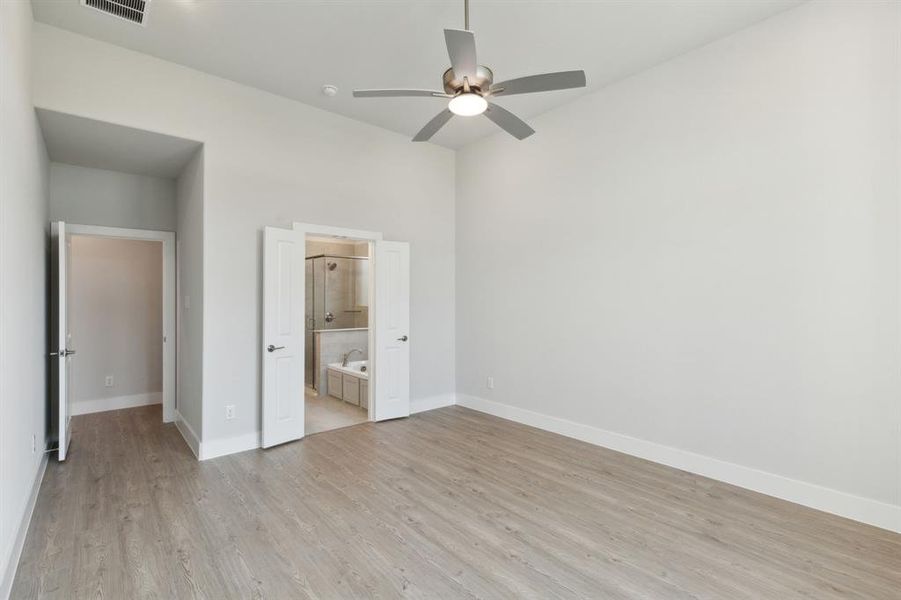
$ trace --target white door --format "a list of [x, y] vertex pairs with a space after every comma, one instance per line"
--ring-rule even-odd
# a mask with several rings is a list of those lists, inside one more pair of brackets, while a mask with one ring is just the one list
[[374, 356], [375, 416], [376, 421], [410, 416], [410, 365], [410, 333], [409, 329], [410, 315], [409, 305], [410, 269], [409, 244], [405, 242], [376, 241], [375, 246], [375, 259], [374, 266], [376, 299], [375, 310], [375, 337], [376, 351]]
[[70, 417], [68, 388], [69, 362], [76, 351], [67, 347], [68, 336], [67, 317], [67, 240], [64, 222], [51, 222], [51, 263], [50, 292], [51, 301], [50, 336], [51, 428], [58, 443], [58, 460], [65, 461], [70, 439]]
[[304, 278], [305, 237], [303, 232], [267, 227], [264, 232], [263, 270], [262, 427], [262, 444], [264, 448], [302, 438], [304, 434]]

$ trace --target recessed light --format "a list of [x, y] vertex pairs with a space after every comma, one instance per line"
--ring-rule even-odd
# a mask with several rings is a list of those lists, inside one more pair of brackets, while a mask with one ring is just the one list
[[329, 97], [333, 97], [337, 95], [338, 91], [337, 86], [331, 84], [327, 84], [322, 86], [322, 94]]

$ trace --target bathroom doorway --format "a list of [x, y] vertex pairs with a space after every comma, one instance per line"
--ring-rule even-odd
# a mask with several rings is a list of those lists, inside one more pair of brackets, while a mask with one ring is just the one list
[[[381, 233], [294, 222], [291, 229], [265, 227], [263, 231], [262, 345], [261, 447], [266, 448], [300, 439], [312, 431], [306, 427], [307, 394], [315, 393], [317, 399], [341, 401], [330, 405], [343, 411], [349, 408], [345, 404], [357, 407], [354, 420], [377, 421], [410, 416], [410, 243], [384, 240]], [[306, 243], [308, 237], [364, 245], [368, 249], [366, 257], [346, 254], [336, 256], [355, 262], [340, 271], [337, 263], [332, 269], [350, 279], [357, 277], [360, 283], [343, 287], [344, 304], [322, 303], [309, 314], [306, 309], [307, 299]], [[337, 329], [360, 330], [364, 313], [366, 346], [348, 346], [338, 355], [313, 357], [313, 372], [307, 385], [307, 324], [313, 337], [309, 342], [315, 352], [317, 341], [317, 311], [327, 336], [341, 333]], [[332, 420], [329, 425], [313, 425], [316, 432], [354, 424]], [[335, 258], [328, 259], [322, 251], [323, 276]], [[310, 261], [310, 275], [315, 280], [315, 263]], [[317, 289], [325, 295], [328, 291], [323, 282]], [[342, 307], [351, 315], [340, 315], [336, 307]], [[368, 263], [368, 272], [356, 267]], [[314, 287], [309, 290], [311, 295], [319, 294]], [[326, 342], [320, 341], [320, 349], [324, 350]], [[328, 322], [325, 313], [333, 313]], [[329, 388], [329, 375], [334, 385]]]
[[369, 315], [371, 285], [370, 281], [372, 248], [370, 241], [308, 235], [305, 241], [305, 360], [304, 379], [305, 409], [305, 430], [307, 435], [358, 424], [370, 420], [369, 351], [370, 328]]

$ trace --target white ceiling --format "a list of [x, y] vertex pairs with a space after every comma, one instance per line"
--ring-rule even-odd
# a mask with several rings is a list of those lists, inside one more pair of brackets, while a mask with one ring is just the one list
[[[442, 28], [462, 28], [462, 0], [337, 0], [325, 1], [151, 0], [145, 27], [135, 25], [81, 6], [79, 0], [31, 0], [37, 20], [291, 98], [411, 136], [445, 106], [439, 98], [353, 99], [352, 88], [408, 87], [441, 89], [441, 75], [448, 66]], [[471, 0], [471, 29], [475, 32], [479, 62], [493, 69], [496, 81], [537, 73], [582, 68], [587, 72], [588, 88], [498, 99], [498, 103], [527, 119], [610, 83], [736, 31], [799, 4], [802, 0], [503, 0]], [[498, 130], [487, 118], [455, 118], [432, 141], [454, 149]], [[339, 94], [331, 99], [320, 92], [324, 84], [338, 85]]]
[[37, 114], [49, 156], [52, 161], [69, 164], [172, 179], [178, 177], [184, 167], [201, 145], [197, 142], [167, 135], [116, 125], [43, 109], [37, 109]]

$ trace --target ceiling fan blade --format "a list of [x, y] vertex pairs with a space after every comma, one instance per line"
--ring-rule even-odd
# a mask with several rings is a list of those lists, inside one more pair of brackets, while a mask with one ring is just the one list
[[451, 96], [441, 91], [415, 89], [368, 89], [364, 90], [353, 90], [353, 97], [432, 97], [447, 98]]
[[471, 31], [450, 29], [444, 29], [448, 53], [453, 71], [457, 78], [467, 77], [471, 80], [475, 77], [477, 68], [476, 51], [474, 35]]
[[495, 96], [520, 94], [586, 87], [586, 79], [584, 71], [576, 70], [535, 75], [518, 78], [498, 83], [491, 86], [490, 93]]
[[484, 114], [497, 125], [513, 136], [520, 140], [527, 138], [535, 132], [530, 126], [514, 114], [503, 108], [490, 102]]
[[411, 141], [418, 142], [427, 141], [450, 120], [453, 114], [449, 109], [445, 109], [428, 122], [416, 135]]

